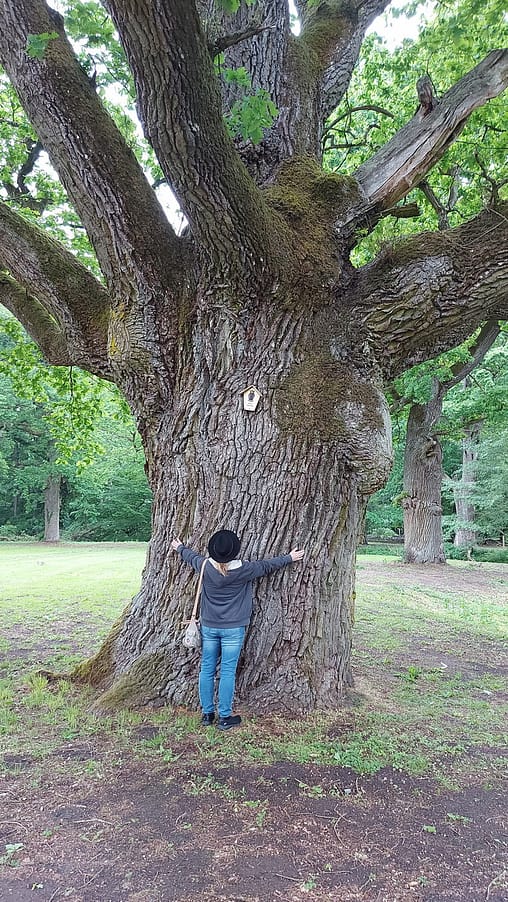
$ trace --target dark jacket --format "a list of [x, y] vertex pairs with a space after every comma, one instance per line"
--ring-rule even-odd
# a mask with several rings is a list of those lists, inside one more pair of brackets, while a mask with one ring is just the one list
[[[204, 567], [201, 606], [200, 620], [203, 625], [214, 628], [233, 628], [249, 625], [252, 609], [252, 583], [254, 579], [267, 575], [292, 563], [292, 557], [288, 554], [268, 559], [250, 562], [242, 562], [240, 566], [231, 570], [225, 575], [219, 572], [209, 560]], [[199, 572], [205, 557], [182, 545], [178, 550], [183, 560]]]

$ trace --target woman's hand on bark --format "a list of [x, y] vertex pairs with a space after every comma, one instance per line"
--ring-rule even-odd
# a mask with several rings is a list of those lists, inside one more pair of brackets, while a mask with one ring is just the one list
[[178, 550], [183, 544], [183, 543], [180, 539], [176, 538], [173, 538], [171, 542], [171, 547], [174, 551], [178, 551]]
[[304, 550], [294, 549], [290, 551], [290, 555], [292, 559], [293, 562], [296, 562], [301, 561], [304, 555]]

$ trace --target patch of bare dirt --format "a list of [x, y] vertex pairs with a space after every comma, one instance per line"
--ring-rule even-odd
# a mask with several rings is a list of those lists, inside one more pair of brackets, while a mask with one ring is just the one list
[[440, 790], [431, 780], [411, 777], [386, 769], [373, 776], [359, 777], [347, 769], [280, 763], [269, 766], [188, 768], [171, 765], [155, 771], [131, 761], [112, 772], [106, 785], [60, 781], [56, 786], [48, 776], [36, 790], [21, 776], [7, 778], [1, 789], [0, 849], [9, 843], [23, 842], [12, 867], [2, 867], [1, 899], [15, 902], [68, 900], [72, 902], [189, 902], [193, 900], [227, 900], [231, 902], [330, 900], [337, 902], [434, 902], [439, 899], [451, 902], [500, 902], [507, 899], [508, 884], [501, 854], [506, 848], [506, 805], [501, 790], [471, 787], [455, 792]]
[[[116, 754], [114, 745], [96, 736], [67, 741], [40, 760], [36, 748], [5, 755], [0, 785], [0, 902], [295, 902], [506, 902], [508, 898], [508, 819], [502, 787], [493, 781], [485, 785], [473, 774], [459, 790], [446, 789], [428, 777], [417, 778], [387, 768], [369, 777], [338, 766], [302, 765], [281, 761], [271, 765], [219, 765], [200, 761], [196, 751], [199, 739], [176, 749], [180, 756], [162, 767], [160, 758], [142, 760], [136, 756], [136, 742], [153, 740], [159, 728], [143, 723], [134, 731], [132, 749]], [[469, 676], [497, 672], [500, 643], [480, 642], [443, 646], [423, 634], [408, 636], [404, 647], [383, 653], [369, 648], [370, 655], [393, 658], [393, 666], [376, 667], [380, 709], [388, 695], [386, 688], [408, 664]], [[468, 569], [451, 566], [428, 568], [374, 562], [362, 557], [358, 580], [365, 585], [431, 586], [440, 591], [473, 591], [501, 599], [506, 593], [505, 570], [475, 565]], [[276, 737], [282, 723], [266, 719], [265, 727]], [[58, 650], [49, 637], [45, 651], [52, 656]], [[341, 718], [341, 730], [348, 730], [348, 715]], [[362, 691], [361, 675], [356, 688]]]

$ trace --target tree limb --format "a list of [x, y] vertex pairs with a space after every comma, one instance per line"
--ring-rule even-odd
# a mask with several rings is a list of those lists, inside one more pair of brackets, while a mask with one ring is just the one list
[[[36, 304], [44, 308], [48, 317], [53, 320], [67, 344], [67, 353], [73, 360], [80, 358], [80, 365], [108, 378], [107, 345], [108, 314], [110, 299], [106, 290], [101, 284], [70, 252], [35, 225], [0, 202], [0, 264], [27, 293], [37, 299]], [[34, 309], [41, 327], [43, 322], [36, 306]]]
[[220, 53], [250, 38], [260, 34], [264, 31], [275, 26], [267, 24], [259, 24], [237, 32], [223, 34], [216, 38], [210, 50], [212, 57], [216, 56]]
[[25, 162], [21, 165], [16, 177], [16, 185], [5, 179], [3, 180], [3, 186], [9, 197], [17, 202], [19, 206], [31, 209], [40, 214], [44, 212], [48, 202], [48, 196], [41, 197], [38, 199], [32, 196], [26, 184], [26, 179], [31, 173], [43, 149], [42, 143], [25, 137], [25, 142], [27, 149], [27, 156]]
[[361, 325], [386, 377], [390, 379], [408, 368], [462, 343], [483, 321], [508, 318], [508, 201], [495, 210], [487, 209], [465, 225], [443, 232], [425, 233], [396, 243], [386, 249], [376, 261], [357, 271], [347, 292], [356, 322]]
[[346, 214], [339, 224], [343, 226], [349, 223], [359, 222], [373, 210], [381, 210], [392, 205], [402, 198], [423, 179], [457, 137], [473, 111], [501, 93], [508, 84], [508, 50], [498, 50], [492, 52], [479, 64], [452, 87], [426, 116], [417, 115], [399, 131], [373, 156], [354, 173], [360, 192], [359, 200]]
[[427, 180], [422, 180], [419, 185], [418, 188], [424, 195], [438, 216], [438, 225], [440, 230], [445, 230], [450, 228], [447, 208], [442, 203], [435, 193]]
[[[44, 0], [0, 0], [0, 60], [7, 72], [31, 121], [87, 231], [103, 272], [113, 292], [116, 285], [121, 284], [123, 294], [132, 300], [142, 289], [142, 273], [158, 273], [160, 284], [174, 285], [175, 270], [181, 265], [179, 243], [131, 150], [102, 104], [90, 80], [76, 58], [64, 31], [62, 18], [47, 6]], [[58, 32], [58, 39], [49, 42], [42, 58], [30, 58], [26, 51], [27, 35]]]
[[266, 260], [270, 252], [266, 237], [272, 230], [271, 221], [257, 188], [235, 150], [223, 120], [219, 85], [193, 0], [168, 0], [163, 4], [140, 4], [135, 0], [104, 0], [120, 35], [136, 84], [139, 114], [147, 137], [154, 148], [165, 176], [171, 185], [188, 220], [193, 234], [201, 243], [205, 254], [214, 266], [220, 264], [224, 281], [224, 260], [250, 280], [254, 276], [254, 259], [259, 280], [259, 257]]
[[69, 354], [68, 346], [62, 331], [56, 321], [39, 301], [7, 274], [0, 272], [0, 303], [10, 311], [22, 325], [41, 350], [44, 357], [49, 364], [57, 366], [68, 366], [76, 363]]
[[335, 0], [303, 9], [302, 31], [300, 38], [315, 54], [321, 76], [320, 83], [320, 104], [321, 120], [323, 121], [335, 110], [348, 88], [353, 70], [357, 61], [366, 30], [378, 15], [387, 7], [390, 0], [356, 0], [346, 3], [341, 0]]

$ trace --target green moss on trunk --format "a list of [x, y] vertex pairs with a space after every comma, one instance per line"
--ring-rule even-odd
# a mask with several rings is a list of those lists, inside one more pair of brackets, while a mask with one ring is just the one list
[[70, 677], [73, 681], [86, 683], [94, 687], [98, 687], [104, 684], [113, 677], [115, 665], [114, 653], [116, 642], [122, 629], [127, 609], [126, 609], [122, 615], [114, 624], [110, 632], [96, 655], [78, 665], [71, 674]]
[[135, 661], [126, 673], [120, 676], [107, 691], [102, 694], [95, 703], [94, 708], [103, 712], [113, 711], [120, 708], [145, 706], [161, 698], [163, 687], [171, 675], [168, 669], [168, 658], [164, 650], [145, 655]]

